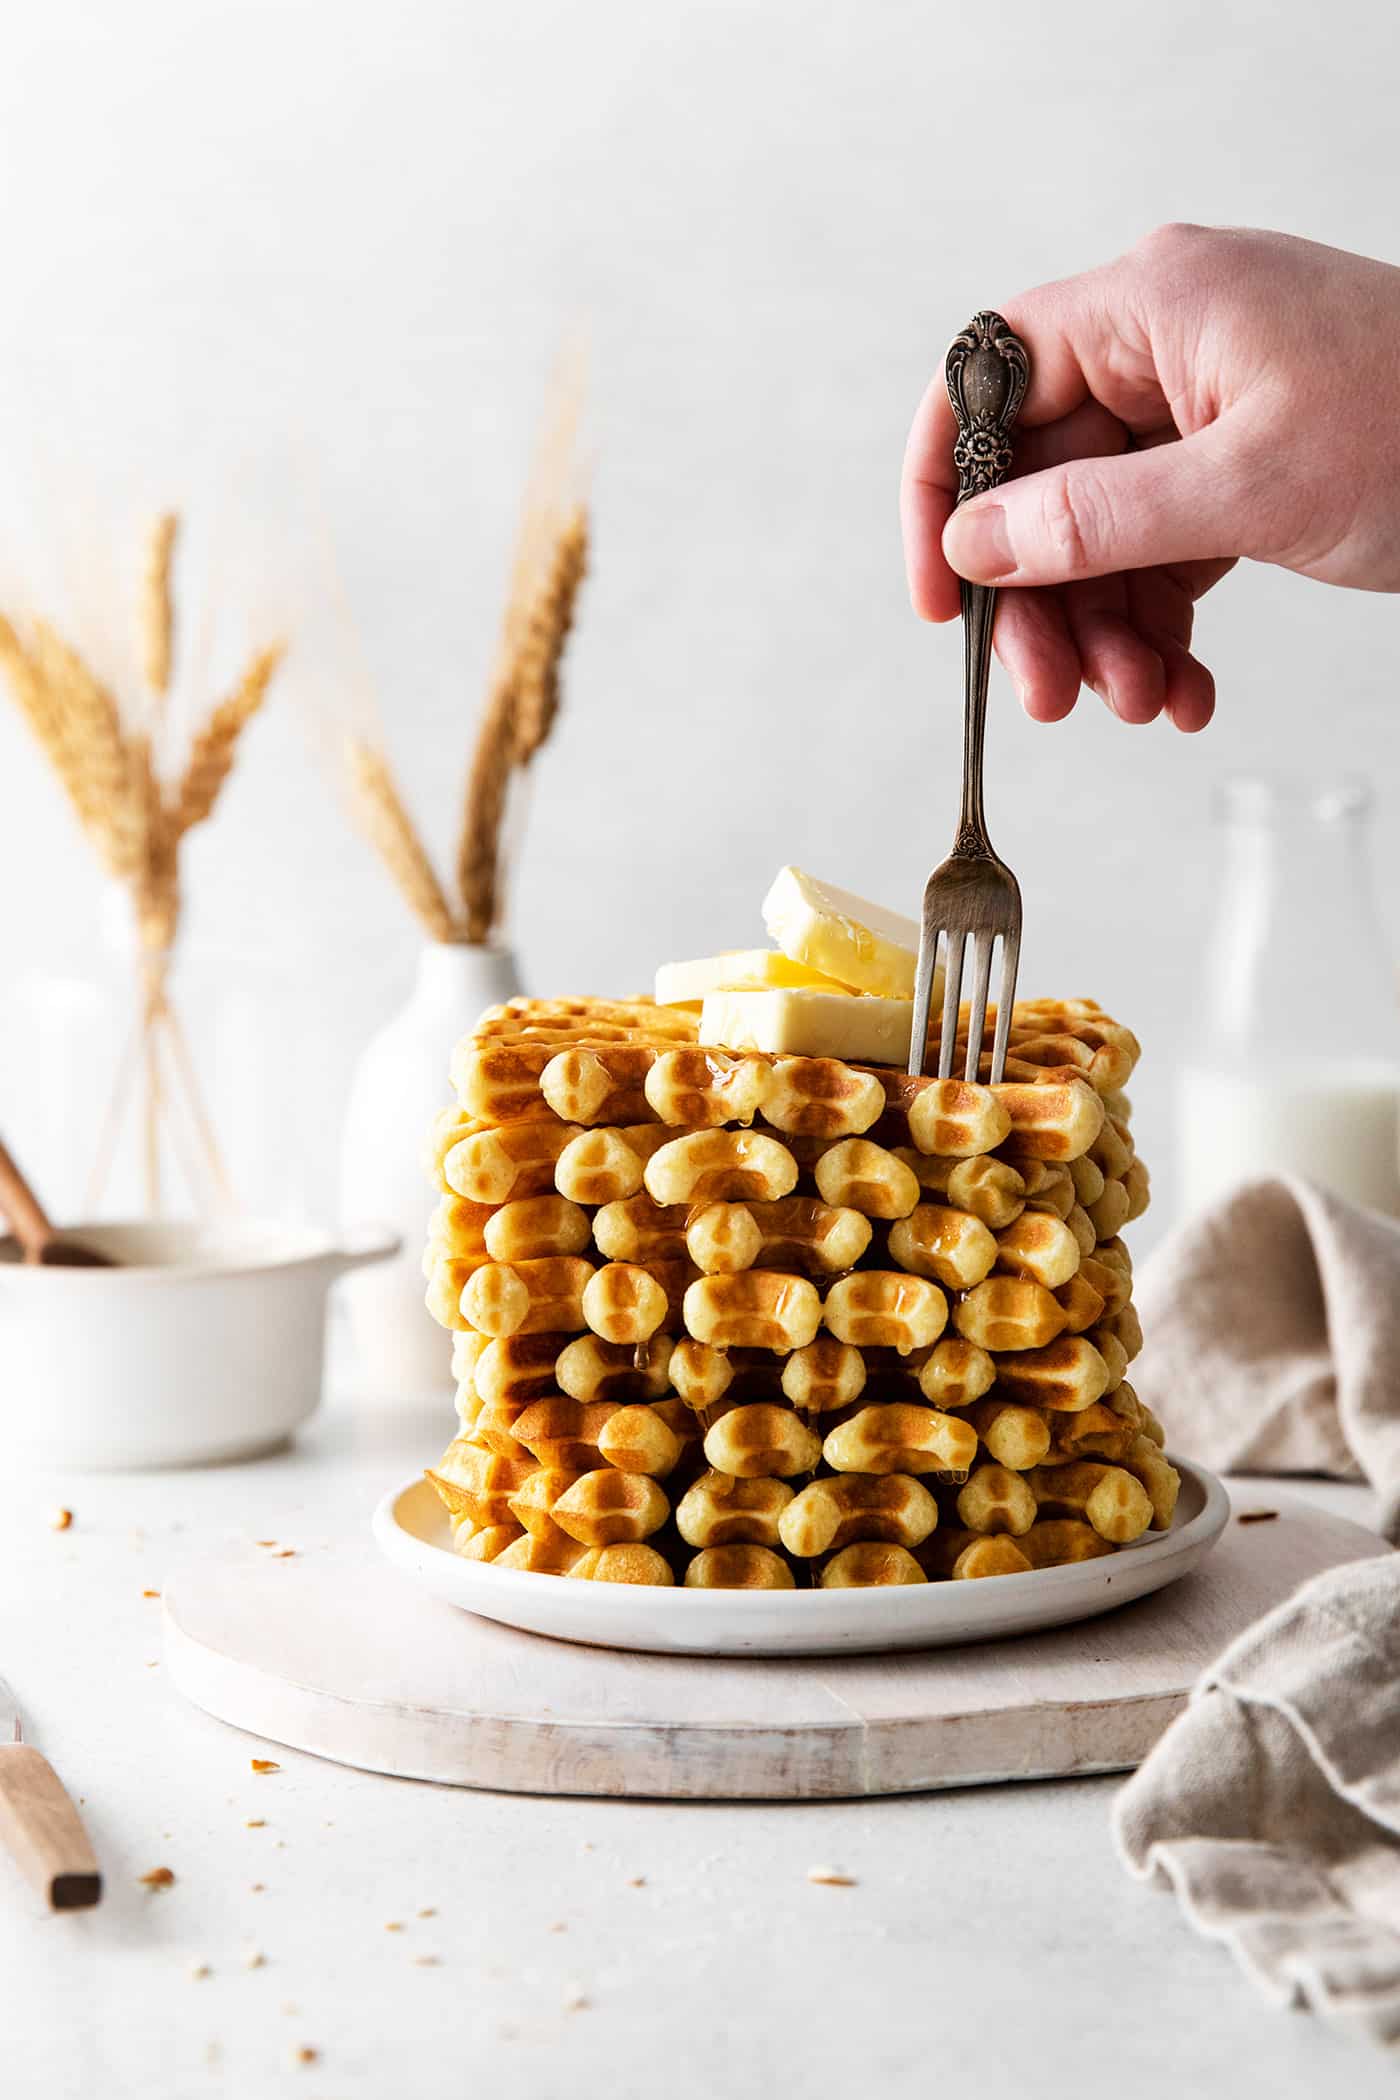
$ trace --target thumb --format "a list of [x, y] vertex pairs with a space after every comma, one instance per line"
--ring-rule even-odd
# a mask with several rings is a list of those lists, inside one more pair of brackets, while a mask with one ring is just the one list
[[943, 530], [943, 551], [951, 569], [969, 581], [988, 584], [1045, 585], [1187, 560], [1232, 557], [1249, 551], [1250, 503], [1242, 489], [1236, 448], [1220, 421], [1198, 434], [1139, 452], [1073, 460], [1014, 481], [956, 508]]

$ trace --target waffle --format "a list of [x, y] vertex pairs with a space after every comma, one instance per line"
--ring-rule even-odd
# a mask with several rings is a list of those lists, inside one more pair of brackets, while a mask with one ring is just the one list
[[451, 1060], [456, 1099], [429, 1134], [428, 1167], [438, 1194], [425, 1256], [429, 1309], [452, 1332], [459, 1432], [429, 1476], [448, 1509], [456, 1551], [494, 1565], [575, 1579], [740, 1588], [869, 1586], [1022, 1572], [1117, 1550], [1172, 1520], [1178, 1478], [1162, 1452], [1162, 1429], [1128, 1382], [1141, 1339], [1123, 1230], [1146, 1207], [1149, 1180], [1133, 1146], [1125, 1088], [1139, 1053], [1134, 1037], [1090, 1001], [1025, 1001], [1014, 1009], [1005, 1082], [925, 1079], [834, 1059], [727, 1051], [697, 1041], [698, 1014], [636, 1000], [515, 1001], [489, 1011]]

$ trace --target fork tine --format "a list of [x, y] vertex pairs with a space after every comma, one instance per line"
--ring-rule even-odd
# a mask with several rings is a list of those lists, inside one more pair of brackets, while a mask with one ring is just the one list
[[1019, 956], [1020, 928], [1018, 924], [1004, 934], [1002, 970], [990, 1074], [990, 1082], [995, 1085], [1003, 1080], [1016, 985]]
[[982, 1041], [985, 1029], [987, 997], [996, 936], [995, 931], [983, 930], [973, 935], [974, 972], [970, 1011], [965, 1078], [970, 1081], [978, 1080]]
[[927, 1059], [927, 1038], [932, 989], [936, 974], [939, 928], [925, 925], [921, 935], [914, 993], [908, 1073], [915, 1076], [923, 1076]]
[[967, 937], [966, 930], [950, 927], [945, 932], [945, 987], [942, 1017], [938, 1077], [951, 1078], [955, 1053], [965, 944]]

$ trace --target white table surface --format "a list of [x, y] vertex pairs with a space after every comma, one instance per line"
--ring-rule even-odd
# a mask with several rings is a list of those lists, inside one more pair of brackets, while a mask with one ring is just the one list
[[[90, 1914], [49, 1916], [0, 1859], [0, 2089], [23, 2099], [188, 2100], [200, 2094], [340, 2100], [506, 2089], [526, 2100], [822, 2096], [897, 2100], [962, 2086], [978, 2095], [1192, 2095], [1393, 2094], [1394, 2067], [1307, 2017], [1270, 2009], [1222, 1951], [1186, 1929], [1173, 1899], [1129, 1880], [1109, 1844], [1110, 1779], [1007, 1785], [864, 1803], [732, 1807], [510, 1797], [387, 1780], [258, 1743], [185, 1705], [161, 1671], [158, 1590], [168, 1564], [206, 1542], [272, 1537], [296, 1548], [364, 1525], [376, 1496], [446, 1441], [451, 1407], [377, 1403], [341, 1388], [292, 1451], [257, 1463], [182, 1474], [34, 1476], [0, 1482], [0, 1661], [23, 1704], [28, 1730], [78, 1796], [107, 1879], [105, 1903]], [[1363, 1489], [1305, 1489], [1364, 1523], [1374, 1507]], [[807, 1870], [830, 1864], [856, 1877], [853, 1888], [812, 1885]], [[139, 1878], [158, 1865], [174, 1870], [174, 1887], [149, 1892]], [[254, 1776], [251, 1756], [276, 1756], [279, 1772]], [[71, 1529], [50, 1528], [56, 1506], [73, 1509]]]

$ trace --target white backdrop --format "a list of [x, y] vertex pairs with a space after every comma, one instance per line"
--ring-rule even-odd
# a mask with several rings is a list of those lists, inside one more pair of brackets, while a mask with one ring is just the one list
[[[525, 456], [556, 346], [582, 320], [593, 339], [597, 546], [558, 739], [541, 761], [513, 926], [531, 986], [546, 990], [644, 985], [655, 961], [761, 937], [757, 906], [773, 870], [789, 858], [908, 910], [951, 831], [959, 731], [959, 635], [918, 626], [905, 601], [894, 505], [902, 440], [917, 394], [968, 313], [1036, 280], [1096, 262], [1168, 217], [1274, 225], [1396, 259], [1394, 97], [1400, 16], [1383, 2], [1280, 9], [1276, 1], [1004, 0], [989, 10], [905, 0], [408, 1], [391, 9], [335, 0], [46, 0], [42, 9], [5, 0], [0, 145], [4, 264], [0, 310], [0, 416], [84, 470], [195, 508], [235, 457], [312, 458], [402, 773], [443, 844], [492, 640]], [[1090, 698], [1064, 727], [1029, 725], [1000, 684], [989, 730], [989, 816], [1027, 897], [1024, 987], [1096, 995], [1143, 1035], [1142, 1140], [1169, 1206], [1167, 1075], [1192, 1026], [1195, 950], [1210, 903], [1207, 795], [1218, 774], [1258, 761], [1364, 769], [1393, 813], [1400, 772], [1393, 718], [1400, 607], [1257, 570], [1229, 579], [1199, 623], [1221, 689], [1218, 722], [1199, 740], [1118, 725]], [[221, 817], [191, 851], [192, 937], [250, 944], [293, 964], [316, 995], [320, 1081], [305, 1120], [321, 1169], [350, 1057], [408, 980], [414, 943], [400, 906], [332, 805], [295, 716], [296, 656], [280, 700], [253, 732]], [[96, 877], [17, 721], [0, 710], [0, 983], [89, 934]], [[1398, 849], [1382, 840], [1382, 878], [1393, 889]]]

